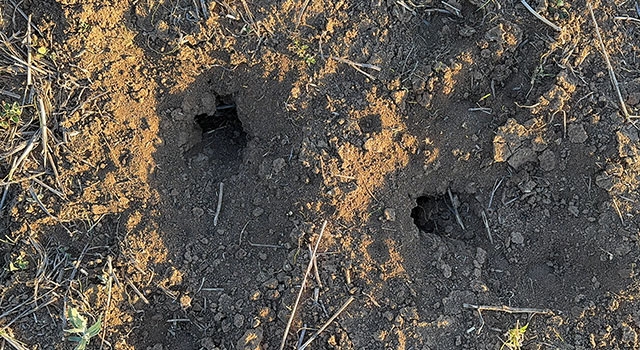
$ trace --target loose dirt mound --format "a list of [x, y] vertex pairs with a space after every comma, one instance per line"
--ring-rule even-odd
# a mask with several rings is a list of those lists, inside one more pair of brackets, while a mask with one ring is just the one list
[[[638, 306], [640, 139], [633, 117], [640, 107], [639, 12], [632, 4], [592, 4], [606, 55], [585, 2], [413, 1], [225, 1], [155, 0], [103, 2], [51, 1], [2, 2], [0, 167], [3, 177], [1, 249], [5, 262], [0, 277], [0, 335], [7, 347], [53, 349], [82, 348], [149, 349], [278, 349], [291, 319], [284, 348], [345, 349], [532, 349], [639, 348], [640, 314]], [[621, 95], [614, 90], [604, 56], [609, 56]], [[559, 26], [560, 32], [534, 16], [527, 7]]]

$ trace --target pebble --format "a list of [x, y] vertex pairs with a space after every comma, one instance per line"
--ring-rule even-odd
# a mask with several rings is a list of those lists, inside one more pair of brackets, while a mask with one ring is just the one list
[[577, 206], [568, 206], [568, 210], [574, 217], [578, 217], [579, 215], [579, 210]]
[[507, 161], [510, 166], [517, 170], [523, 165], [529, 162], [532, 162], [536, 160], [536, 153], [531, 148], [527, 147], [520, 147], [511, 155]]
[[249, 300], [253, 301], [257, 301], [257, 300], [261, 299], [262, 295], [262, 293], [258, 290], [253, 290], [249, 295]]
[[476, 250], [476, 260], [482, 265], [485, 263], [487, 254], [487, 251], [482, 248], [478, 247]]
[[263, 331], [261, 327], [258, 328], [247, 330], [239, 340], [236, 344], [236, 350], [261, 350], [261, 343], [263, 339]]
[[452, 269], [450, 265], [446, 264], [445, 263], [442, 267], [444, 277], [448, 279], [449, 278], [452, 276]]
[[262, 215], [264, 213], [264, 209], [260, 207], [258, 207], [254, 209], [252, 213], [254, 217], [258, 217]]
[[212, 338], [211, 337], [207, 337], [202, 339], [201, 338], [200, 344], [201, 348], [205, 349], [206, 350], [212, 350], [217, 349], [217, 348]]
[[275, 278], [271, 278], [263, 283], [262, 286], [267, 289], [277, 289], [278, 285], [278, 280]]
[[384, 214], [385, 220], [392, 222], [394, 222], [396, 219], [396, 213], [395, 209], [391, 208], [388, 208], [384, 209]]
[[265, 292], [265, 298], [268, 300], [278, 300], [280, 297], [280, 292], [277, 290], [269, 290]]
[[571, 124], [568, 128], [567, 132], [570, 142], [576, 144], [582, 143], [586, 141], [588, 137], [588, 136], [582, 124]]
[[198, 207], [194, 207], [192, 210], [193, 215], [196, 217], [202, 217], [200, 216], [204, 215], [204, 210], [202, 208]]
[[512, 232], [511, 235], [511, 241], [515, 244], [523, 244], [524, 242], [524, 237], [522, 233], [518, 232]]
[[272, 170], [274, 174], [278, 174], [285, 166], [286, 165], [286, 161], [282, 158], [276, 158], [272, 163]]
[[549, 149], [546, 149], [543, 153], [538, 156], [538, 159], [541, 170], [542, 169], [545, 171], [551, 171], [555, 169], [556, 165], [556, 160], [555, 153]]
[[233, 320], [234, 325], [236, 328], [240, 328], [243, 326], [245, 317], [241, 314], [236, 314], [234, 317], [234, 322]]

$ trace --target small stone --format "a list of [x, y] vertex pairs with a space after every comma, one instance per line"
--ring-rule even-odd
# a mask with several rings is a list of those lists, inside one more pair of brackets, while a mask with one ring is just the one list
[[271, 289], [272, 290], [277, 289], [278, 285], [279, 284], [277, 279], [275, 278], [271, 278], [263, 283], [262, 286], [267, 289]]
[[396, 213], [395, 209], [390, 208], [386, 208], [385, 210], [384, 208], [384, 216], [385, 220], [392, 222], [394, 222], [396, 219]]
[[622, 342], [634, 348], [638, 345], [638, 335], [636, 331], [631, 327], [628, 325], [624, 325], [622, 328]]
[[217, 348], [212, 338], [211, 337], [207, 337], [200, 340], [200, 347], [206, 350], [213, 350], [217, 349]]
[[479, 293], [485, 293], [489, 291], [489, 290], [488, 286], [481, 281], [479, 280], [473, 280], [470, 285], [472, 291]]
[[512, 232], [511, 235], [511, 242], [513, 242], [515, 244], [523, 244], [524, 242], [524, 237], [522, 233], [518, 232]]
[[391, 311], [387, 311], [383, 313], [383, 317], [387, 319], [389, 322], [393, 321], [394, 317], [393, 313]]
[[571, 124], [568, 128], [567, 132], [570, 142], [577, 144], [585, 142], [587, 140], [588, 136], [582, 124]]
[[555, 153], [549, 149], [546, 149], [543, 153], [538, 156], [538, 159], [541, 170], [542, 169], [545, 171], [551, 171], [555, 169], [556, 165], [556, 160]]
[[188, 295], [182, 295], [179, 300], [181, 307], [185, 310], [190, 308], [191, 306], [192, 298]]
[[452, 276], [452, 269], [450, 265], [446, 264], [445, 263], [442, 267], [444, 277], [448, 279], [449, 278]]
[[233, 320], [234, 325], [236, 328], [240, 328], [243, 326], [245, 317], [241, 314], [236, 314], [234, 317], [234, 322]]
[[235, 255], [236, 259], [242, 259], [248, 255], [247, 251], [241, 248], [240, 248], [236, 251]]
[[535, 162], [537, 158], [536, 159], [536, 154], [531, 148], [527, 147], [520, 147], [511, 155], [507, 161], [510, 166], [517, 170], [523, 165], [529, 162]]
[[203, 209], [198, 207], [194, 207], [192, 210], [193, 215], [196, 217], [200, 217], [205, 214]]
[[276, 158], [272, 163], [272, 170], [273, 174], [276, 174], [280, 172], [286, 165], [286, 161], [282, 158]]
[[530, 180], [518, 184], [518, 188], [524, 193], [531, 193], [537, 185], [536, 181]]
[[595, 182], [597, 186], [606, 191], [609, 191], [614, 187], [615, 183], [615, 179], [604, 172], [599, 173], [601, 174], [596, 175], [596, 177]]
[[405, 307], [400, 310], [400, 316], [401, 316], [406, 320], [412, 321], [413, 320], [419, 320], [419, 316], [416, 307]]
[[238, 341], [236, 345], [236, 350], [261, 350], [262, 348], [261, 343], [263, 339], [263, 332], [262, 328], [258, 327], [258, 328], [247, 330], [244, 334]]
[[262, 293], [258, 290], [253, 290], [251, 293], [250, 291], [249, 300], [253, 301], [257, 301], [258, 300], [262, 297]]
[[386, 331], [381, 329], [375, 332], [374, 333], [374, 339], [379, 342], [383, 342], [385, 339], [387, 335], [387, 333]]
[[263, 307], [259, 310], [258, 314], [259, 318], [265, 321], [266, 322], [273, 322], [276, 318], [276, 313], [271, 308], [267, 307]]
[[254, 217], [258, 217], [262, 215], [264, 213], [264, 209], [260, 207], [258, 207], [254, 209], [252, 213]]
[[568, 210], [574, 217], [578, 217], [579, 215], [579, 210], [577, 206], [568, 206]]
[[476, 250], [476, 260], [481, 264], [479, 265], [483, 265], [486, 261], [487, 251], [482, 248], [478, 247]]
[[280, 297], [280, 292], [277, 290], [269, 290], [265, 292], [265, 298], [268, 300], [278, 300]]
[[633, 106], [640, 104], [640, 93], [638, 92], [634, 92], [636, 93], [630, 93], [627, 98], [627, 104]]

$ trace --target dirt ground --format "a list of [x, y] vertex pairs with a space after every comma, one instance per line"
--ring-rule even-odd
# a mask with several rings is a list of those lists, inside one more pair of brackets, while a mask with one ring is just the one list
[[91, 349], [280, 349], [289, 320], [284, 349], [339, 349], [640, 349], [640, 135], [635, 119], [640, 107], [640, 6], [630, 1], [592, 2], [594, 18], [584, 0], [529, 1], [528, 6], [553, 24], [545, 24], [519, 1], [345, 0], [134, 0], [1, 0], [0, 99], [0, 172], [3, 176], [0, 235], [0, 349], [55, 349]]

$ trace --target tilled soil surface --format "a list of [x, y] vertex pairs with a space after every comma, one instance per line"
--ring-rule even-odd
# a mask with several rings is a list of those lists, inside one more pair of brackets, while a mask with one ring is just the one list
[[[83, 333], [90, 349], [279, 349], [291, 318], [283, 348], [341, 349], [640, 349], [640, 220], [640, 136], [632, 116], [640, 110], [640, 8], [631, 2], [546, 2], [353, 0], [247, 1], [138, 0], [134, 1], [1, 0], [3, 43], [1, 53], [0, 170], [4, 178], [0, 253], [5, 257], [0, 278], [0, 333], [4, 348], [74, 349], [72, 309], [85, 318], [87, 328], [100, 320], [100, 331]], [[526, 10], [528, 6], [561, 29], [557, 31]], [[18, 118], [9, 108], [15, 103], [22, 111]]]

